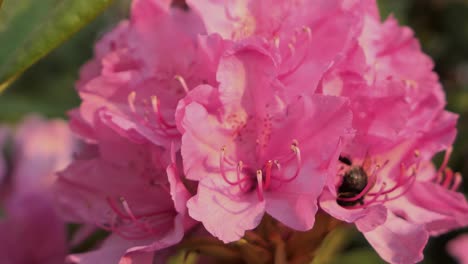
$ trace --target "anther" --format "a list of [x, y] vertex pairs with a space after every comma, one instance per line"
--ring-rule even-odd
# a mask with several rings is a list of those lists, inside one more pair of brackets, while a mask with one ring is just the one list
[[279, 48], [280, 44], [280, 39], [277, 35], [273, 40], [273, 42], [276, 48]]
[[186, 93], [190, 92], [189, 91], [188, 87], [184, 79], [181, 75], [175, 75], [174, 78], [175, 79], [178, 81]]
[[312, 32], [310, 28], [310, 27], [305, 26], [301, 29], [307, 34], [309, 40], [310, 39], [312, 38]]
[[161, 124], [167, 128], [175, 128], [175, 126], [168, 123], [164, 118], [160, 110], [160, 102], [157, 96], [152, 95], [151, 98], [150, 96], [152, 108], [158, 119], [158, 120], [160, 123]]
[[264, 200], [263, 191], [263, 178], [261, 169], [256, 171], [257, 185], [257, 194], [259, 201], [263, 201]]
[[128, 96], [128, 103], [130, 108], [133, 113], [136, 113], [135, 103], [136, 97], [136, 91], [132, 91]]
[[273, 162], [270, 160], [269, 160], [266, 165], [265, 168], [265, 189], [268, 189], [270, 185], [271, 181], [271, 175]]

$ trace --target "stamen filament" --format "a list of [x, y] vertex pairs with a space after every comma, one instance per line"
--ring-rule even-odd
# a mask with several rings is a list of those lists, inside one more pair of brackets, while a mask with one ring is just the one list
[[[368, 206], [377, 201], [378, 198], [383, 191], [385, 189], [386, 185], [384, 182], [377, 193], [380, 195], [377, 195], [370, 200], [364, 203], [363, 205], [355, 206], [351, 207], [354, 209], [363, 208], [369, 207]], [[342, 200], [341, 198], [340, 200]]]
[[151, 102], [152, 108], [158, 119], [161, 124], [167, 128], [176, 128], [176, 126], [174, 125], [169, 124], [164, 118], [161, 113], [160, 108], [160, 103], [159, 99], [155, 96], [154, 95], [149, 98], [151, 98]]
[[240, 179], [240, 175], [239, 166], [237, 169], [237, 174], [238, 178], [237, 181], [233, 181], [229, 180], [226, 174], [226, 170], [224, 165], [225, 161], [225, 148], [224, 145], [221, 149], [220, 159], [219, 161], [220, 171], [223, 178], [228, 184], [233, 185], [237, 185], [245, 181], [247, 179]]
[[128, 103], [131, 111], [136, 114], [137, 113], [136, 110], [135, 105], [136, 95], [136, 91], [132, 91], [128, 96]]
[[263, 185], [262, 172], [261, 170], [257, 170], [256, 174], [257, 182], [257, 195], [259, 200], [262, 201], [264, 200], [263, 191]]
[[269, 160], [266, 165], [265, 168], [265, 189], [268, 189], [270, 185], [271, 181], [271, 174], [273, 161]]
[[189, 90], [184, 78], [183, 77], [179, 75], [175, 75], [174, 78], [175, 79], [178, 81], [186, 93], [189, 93]]
[[447, 166], [453, 149], [454, 148], [450, 147], [446, 150], [443, 161], [438, 171], [437, 172], [438, 179], [437, 181], [438, 183], [442, 183], [443, 179], [443, 172]]
[[452, 191], [456, 191], [459, 187], [462, 181], [462, 175], [459, 173], [455, 173], [455, 177], [452, 187], [450, 188]]
[[290, 182], [296, 179], [297, 177], [300, 173], [302, 166], [302, 162], [301, 153], [296, 140], [294, 140], [291, 146], [291, 149], [295, 155], [296, 159], [296, 168], [295, 172], [292, 177], [288, 178], [279, 178], [278, 180], [282, 181], [283, 182]]
[[444, 172], [445, 178], [442, 184], [443, 187], [445, 188], [449, 188], [451, 184], [452, 180], [454, 176], [454, 174], [452, 170], [448, 168], [445, 168]]
[[[409, 191], [416, 180], [416, 176], [411, 176], [408, 178], [410, 178], [406, 185], [405, 189], [399, 194], [394, 197], [390, 198], [387, 197], [380, 202], [386, 202], [390, 201], [395, 200], [403, 196]], [[378, 197], [377, 195], [376, 197]]]

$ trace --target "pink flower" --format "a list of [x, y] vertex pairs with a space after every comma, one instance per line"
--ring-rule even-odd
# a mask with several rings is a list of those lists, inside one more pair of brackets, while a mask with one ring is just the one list
[[[455, 192], [461, 180], [460, 175], [452, 173], [446, 166], [450, 152], [450, 148], [440, 169], [436, 171], [430, 161], [434, 154], [452, 143], [455, 133], [455, 124], [456, 118], [451, 114], [446, 114], [434, 121], [432, 131], [428, 132], [422, 136], [411, 141], [406, 141], [389, 151], [373, 155], [371, 151], [365, 161], [358, 158], [352, 160], [353, 165], [343, 165], [334, 182], [330, 181], [328, 187], [321, 196], [320, 203], [322, 208], [333, 216], [347, 222], [353, 222], [384, 259], [392, 263], [412, 263], [422, 260], [422, 251], [427, 241], [429, 235], [435, 235], [468, 225], [468, 203], [462, 194]], [[349, 183], [352, 175], [361, 182], [364, 177], [366, 181], [359, 186]], [[411, 247], [394, 242], [411, 240]], [[353, 172], [358, 168], [362, 168], [364, 174]], [[344, 181], [348, 181], [346, 189], [344, 185]], [[404, 225], [405, 229], [395, 228]]]
[[56, 189], [63, 214], [66, 220], [83, 223], [94, 224], [113, 233], [112, 237], [97, 251], [88, 253], [82, 256], [71, 256], [69, 260], [79, 263], [94, 263], [91, 256], [102, 257], [112, 251], [115, 259], [128, 258], [138, 252], [154, 251], [175, 244], [181, 240], [185, 230], [192, 226], [192, 222], [185, 214], [186, 209], [185, 204], [190, 195], [179, 180], [178, 175], [179, 170], [175, 164], [175, 158], [170, 151], [146, 141], [133, 142], [131, 136], [124, 136], [124, 131], [116, 131], [109, 127], [107, 123], [108, 117], [104, 110], [96, 113], [93, 133], [98, 144], [88, 144], [67, 169], [61, 173], [56, 185]]
[[17, 128], [13, 144], [14, 151], [14, 167], [12, 172], [13, 192], [17, 193], [44, 192], [49, 193], [52, 185], [57, 177], [56, 172], [65, 168], [71, 161], [73, 152], [76, 148], [77, 143], [76, 139], [72, 134], [67, 123], [61, 120], [56, 120], [46, 121], [40, 117], [32, 116], [24, 120], [21, 125]]
[[[4, 207], [6, 217], [0, 221], [0, 258], [5, 264], [34, 263], [63, 263], [67, 249], [66, 236], [64, 223], [55, 211], [51, 199], [52, 194], [50, 188], [56, 177], [55, 171], [64, 168], [70, 160], [75, 143], [74, 139], [66, 124], [62, 120], [46, 121], [34, 115], [25, 119], [19, 126], [13, 138], [13, 162], [8, 170], [4, 170], [5, 176], [4, 181], [0, 185], [5, 192], [1, 202]], [[7, 131], [1, 127], [0, 131]]]
[[60, 264], [64, 263], [67, 250], [66, 233], [64, 224], [53, 208], [49, 199], [37, 193], [32, 193], [15, 197], [10, 199], [5, 209], [7, 217], [0, 220], [0, 258], [4, 264], [20, 264], [41, 263]]
[[461, 235], [455, 239], [449, 242], [447, 246], [447, 249], [450, 254], [457, 259], [459, 264], [464, 264], [468, 263], [468, 250], [467, 252], [468, 246], [468, 235], [464, 234], [466, 235]]
[[174, 114], [177, 103], [192, 88], [201, 83], [215, 84], [214, 75], [220, 51], [224, 45], [218, 36], [198, 36], [205, 31], [199, 19], [193, 12], [169, 8], [169, 1], [143, 0], [135, 0], [132, 4], [130, 21], [124, 21], [97, 44], [94, 59], [82, 68], [80, 81], [76, 83], [83, 102], [80, 108], [73, 111], [71, 124], [75, 132], [90, 142], [95, 142], [95, 137], [92, 133], [94, 116], [97, 110], [105, 108], [110, 123], [136, 140], [146, 138], [155, 144], [169, 148], [173, 141], [178, 147], [180, 135], [175, 126]]
[[[429, 236], [439, 234], [468, 224], [468, 204], [462, 195], [456, 192], [461, 177], [446, 168], [452, 144], [455, 138], [457, 116], [443, 110], [445, 103], [442, 90], [436, 76], [432, 71], [433, 63], [421, 51], [418, 43], [408, 28], [399, 28], [392, 17], [382, 25], [374, 15], [368, 15], [358, 44], [345, 56], [331, 67], [323, 79], [319, 90], [325, 94], [349, 97], [353, 114], [353, 125], [357, 135], [346, 144], [340, 158], [342, 164], [336, 176], [329, 179], [328, 185], [321, 197], [320, 205], [326, 212], [341, 220], [354, 223], [384, 260], [393, 263], [413, 263], [423, 259], [422, 251]], [[434, 154], [447, 149], [446, 161], [437, 172], [430, 163]]]
[[248, 0], [244, 1], [238, 0], [225, 1], [215, 0], [188, 0], [189, 6], [199, 13], [209, 34], [220, 34], [224, 39], [236, 41], [248, 41], [255, 38], [259, 38], [270, 45], [278, 62], [278, 78], [288, 89], [294, 95], [302, 92], [306, 89], [312, 92], [316, 89], [325, 71], [347, 52], [357, 40], [358, 35], [361, 31], [363, 12], [367, 11], [377, 13], [377, 7], [374, 1], [370, 0], [361, 1], [349, 0], [330, 1], [326, 0], [313, 1], [309, 0], [292, 1], [284, 0]]
[[176, 116], [183, 135], [182, 140], [182, 153], [186, 178], [199, 181], [197, 195], [188, 201], [189, 213], [193, 218], [202, 222], [208, 231], [225, 242], [235, 241], [243, 236], [245, 230], [253, 229], [258, 225], [265, 212], [294, 229], [305, 230], [312, 228], [317, 207], [316, 200], [322, 189], [330, 165], [336, 158], [341, 145], [341, 137], [347, 135], [351, 118], [347, 108], [347, 102], [341, 98], [316, 95], [298, 95], [289, 102], [284, 95], [288, 90], [276, 78], [277, 71], [274, 62], [264, 50], [252, 44], [233, 51], [232, 55], [226, 55], [220, 63], [217, 75], [220, 85], [218, 89], [205, 85], [201, 85], [189, 93], [187, 97], [180, 102]]

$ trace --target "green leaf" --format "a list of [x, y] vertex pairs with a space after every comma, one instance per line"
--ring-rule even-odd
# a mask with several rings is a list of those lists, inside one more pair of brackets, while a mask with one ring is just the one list
[[29, 67], [63, 42], [89, 22], [105, 9], [113, 0], [5, 0], [0, 10], [0, 93]]

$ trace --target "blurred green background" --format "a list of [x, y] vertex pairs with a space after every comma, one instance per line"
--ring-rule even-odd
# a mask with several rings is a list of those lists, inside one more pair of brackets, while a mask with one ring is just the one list
[[[381, 11], [383, 18], [392, 13], [399, 19], [400, 23], [411, 26], [420, 40], [423, 48], [436, 61], [436, 69], [447, 92], [448, 109], [460, 114], [458, 138], [454, 147], [455, 151], [451, 161], [452, 168], [466, 176], [468, 175], [468, 0], [380, 0]], [[0, 96], [0, 122], [14, 122], [30, 112], [37, 112], [49, 117], [66, 117], [66, 111], [78, 105], [79, 100], [74, 90], [74, 83], [77, 79], [80, 66], [92, 57], [92, 47], [96, 40], [112, 27], [121, 19], [127, 16], [129, 0], [116, 0], [112, 6], [90, 24], [31, 68]], [[344, 254], [337, 257], [335, 263], [383, 263], [371, 249], [361, 235], [355, 232], [346, 240]], [[426, 250], [424, 263], [432, 264], [441, 263], [456, 263], [445, 253], [445, 243], [458, 234], [468, 231], [466, 229], [447, 234], [436, 238], [432, 238]], [[465, 180], [462, 190], [468, 191], [468, 180]], [[0, 17], [0, 32], [2, 23], [2, 17]]]

